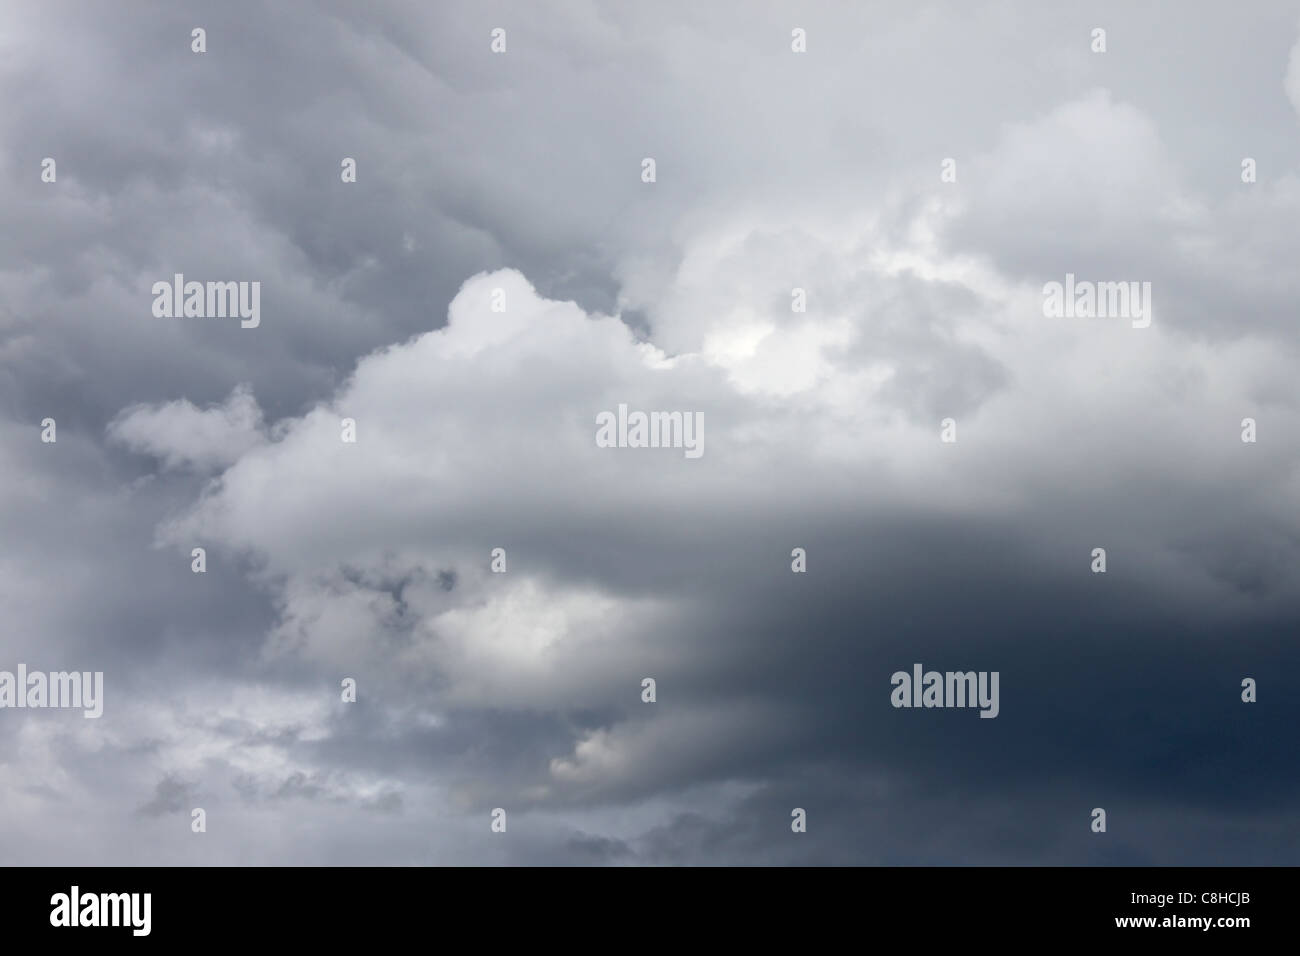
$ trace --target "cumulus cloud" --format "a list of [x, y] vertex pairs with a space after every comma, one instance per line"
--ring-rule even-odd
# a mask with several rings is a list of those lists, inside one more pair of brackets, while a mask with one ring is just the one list
[[[437, 709], [563, 710], [566, 706], [609, 709], [609, 717], [572, 737], [572, 752], [554, 754], [518, 791], [534, 800], [570, 800], [577, 794], [651, 792], [664, 778], [655, 755], [670, 754], [682, 773], [782, 737], [778, 707], [752, 710], [733, 691], [651, 723], [628, 705], [643, 673], [670, 680], [692, 669], [732, 666], [682, 658], [700, 597], [671, 576], [671, 563], [697, 526], [714, 527], [716, 563], [748, 514], [781, 514], [787, 489], [759, 477], [796, 468], [820, 518], [870, 519], [900, 508], [1033, 522], [1059, 507], [1065, 488], [1077, 509], [1120, 508], [1105, 537], [1127, 559], [1126, 577], [1159, 594], [1200, 605], [1295, 601], [1295, 587], [1273, 574], [1246, 595], [1210, 554], [1185, 547], [1193, 537], [1222, 532], [1195, 504], [1237, 471], [1227, 459], [1240, 445], [1236, 415], [1263, 380], [1286, 377], [1287, 363], [1251, 342], [1212, 352], [1161, 324], [1142, 330], [1044, 318], [1040, 293], [985, 265], [973, 267], [914, 246], [902, 280], [886, 249], [866, 261], [813, 255], [896, 295], [944, 295], [963, 307], [912, 330], [880, 323], [875, 300], [842, 312], [845, 336], [828, 349], [817, 381], [793, 392], [757, 387], [709, 351], [710, 327], [728, 327], [707, 281], [669, 286], [664, 308], [701, 317], [689, 350], [668, 354], [616, 320], [543, 297], [515, 270], [472, 277], [450, 305], [447, 326], [366, 357], [331, 402], [276, 426], [277, 439], [252, 448], [162, 534], [178, 546], [199, 539], [252, 555], [279, 597], [280, 620], [263, 650], [270, 656], [341, 673], [365, 654], [377, 679], [429, 687]], [[867, 350], [897, 368], [947, 341], [965, 341], [1002, 372], [985, 405], [953, 408], [965, 430], [952, 455], [936, 440], [938, 421], [911, 416], [909, 396], [861, 373], [851, 359]], [[686, 394], [708, 411], [710, 451], [696, 462], [667, 451], [600, 450], [593, 441], [595, 413], [620, 401], [645, 409], [681, 405]], [[644, 575], [639, 582], [540, 548], [537, 542], [573, 535], [600, 552], [630, 549], [643, 536], [646, 503], [672, 521], [655, 523], [665, 540], [626, 560]], [[1273, 473], [1267, 515], [1293, 529], [1294, 487], [1283, 451], [1259, 449], [1260, 477]], [[1170, 485], [1160, 506], [1131, 507], [1122, 494], [1159, 475]], [[1025, 536], [1044, 555], [1062, 531], [1059, 516]], [[489, 551], [504, 545], [511, 565], [504, 576], [488, 571]], [[744, 280], [760, 283], [769, 263], [756, 254]], [[356, 445], [339, 440], [342, 416], [357, 422]], [[1294, 568], [1300, 555], [1284, 545], [1272, 555]], [[1297, 410], [1279, 406], [1272, 420], [1285, 429]], [[820, 240], [825, 248], [856, 246], [830, 233]], [[507, 312], [490, 307], [496, 290], [504, 291]], [[1090, 421], [1065, 425], [1086, 403]], [[1194, 483], [1174, 476], [1184, 468], [1202, 476]], [[656, 581], [654, 599], [637, 592]], [[740, 494], [745, 512], [727, 507]]]
[[133, 450], [157, 456], [166, 468], [190, 468], [201, 471], [230, 466], [248, 451], [265, 440], [263, 417], [249, 385], [236, 387], [222, 404], [203, 409], [184, 399], [154, 406], [140, 405], [125, 409], [108, 426], [109, 437]]

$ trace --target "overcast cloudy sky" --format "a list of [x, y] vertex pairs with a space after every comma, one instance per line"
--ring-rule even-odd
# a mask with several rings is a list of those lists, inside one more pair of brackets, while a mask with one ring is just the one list
[[[1290, 2], [941, 3], [739, 2], [8, 2], [0, 10], [0, 669], [104, 671], [104, 712], [0, 709], [0, 862], [35, 864], [1292, 864], [1300, 845], [1300, 389], [1300, 6]], [[1000, 713], [891, 707], [891, 674], [925, 668], [1000, 672]], [[260, 281], [262, 321], [154, 317], [152, 285], [179, 273], [192, 280]], [[703, 413], [704, 451], [596, 447], [596, 415], [618, 407]], [[1043, 285], [1065, 278], [1151, 282], [1152, 320], [1045, 317]]]

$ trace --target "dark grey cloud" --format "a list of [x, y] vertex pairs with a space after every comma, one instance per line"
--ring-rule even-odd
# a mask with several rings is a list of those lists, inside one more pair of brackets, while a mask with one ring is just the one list
[[153, 797], [140, 808], [140, 812], [148, 816], [157, 817], [170, 814], [176, 814], [190, 809], [194, 794], [194, 785], [172, 775], [168, 775], [158, 782], [155, 788]]

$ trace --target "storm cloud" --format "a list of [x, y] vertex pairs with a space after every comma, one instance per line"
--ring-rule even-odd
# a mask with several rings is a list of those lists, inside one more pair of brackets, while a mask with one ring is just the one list
[[[1300, 717], [1300, 412], [1296, 388], [1300, 173], [1300, 18], [1290, 3], [1258, 3], [1247, 18], [1212, 3], [1132, 5], [743, 3], [19, 4], [0, 14], [0, 382], [2, 669], [104, 671], [104, 715], [0, 709], [0, 838], [5, 862], [36, 864], [1270, 864], [1294, 859], [1300, 799], [1293, 730]], [[153, 315], [151, 285], [179, 273], [197, 281], [260, 281], [261, 322]], [[1152, 323], [1044, 315], [1044, 286], [1066, 277], [1152, 283]], [[1000, 672], [1000, 712], [890, 706], [890, 675], [925, 670]], [[597, 445], [596, 416], [620, 407], [702, 414], [705, 452]]]

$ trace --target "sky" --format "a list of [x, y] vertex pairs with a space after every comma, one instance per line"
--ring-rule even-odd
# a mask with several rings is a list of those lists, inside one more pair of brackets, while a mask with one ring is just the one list
[[[0, 708], [0, 863], [83, 865], [1278, 865], [1300, 851], [1300, 391], [1300, 332], [1300, 7], [1293, 3], [772, 2], [119, 2], [3, 1], [0, 20], [0, 670], [103, 672], [103, 711]], [[997, 717], [967, 707], [894, 707], [892, 676], [915, 666], [1000, 675]], [[260, 282], [260, 321], [155, 314], [153, 286], [185, 280]], [[601, 446], [597, 417], [620, 407], [699, 416], [703, 450]], [[1149, 283], [1148, 317], [1047, 315], [1045, 285], [1073, 281]]]

